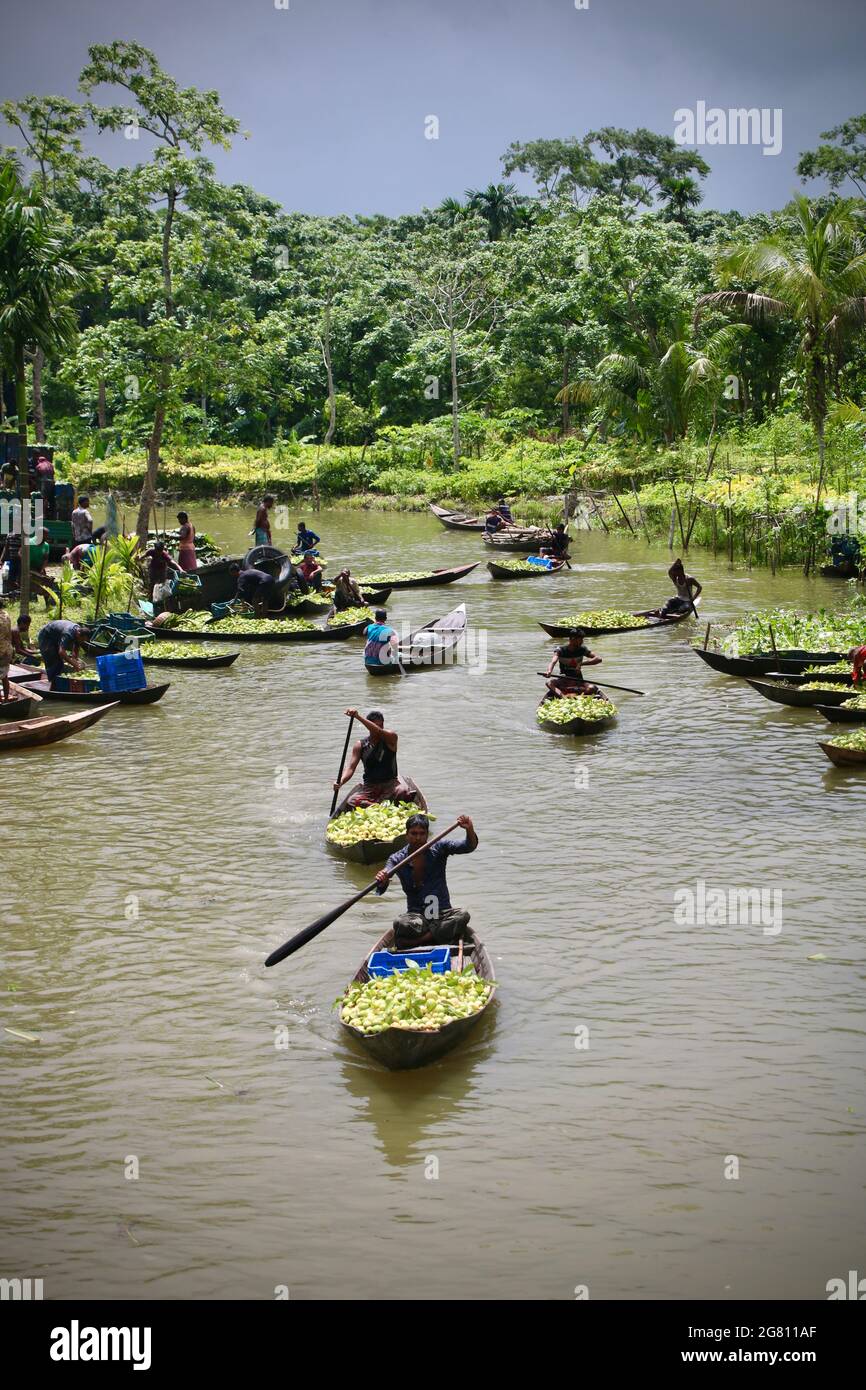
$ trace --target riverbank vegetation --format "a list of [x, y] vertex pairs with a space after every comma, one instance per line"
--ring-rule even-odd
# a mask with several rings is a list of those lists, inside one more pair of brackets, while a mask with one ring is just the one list
[[[680, 550], [704, 542], [755, 563], [816, 562], [826, 546], [826, 502], [863, 489], [866, 373], [866, 227], [862, 194], [866, 159], [866, 117], [826, 132], [797, 165], [801, 180], [821, 179], [823, 190], [770, 215], [701, 210], [705, 160], [667, 135], [602, 127], [578, 138], [512, 144], [503, 157], [503, 180], [518, 171], [534, 187], [527, 195], [505, 180], [402, 217], [319, 217], [284, 209], [247, 186], [220, 184], [208, 155], [240, 134], [215, 92], [181, 88], [146, 48], [119, 42], [93, 46], [81, 77], [82, 103], [40, 95], [2, 105], [16, 144], [4, 167], [4, 244], [14, 249], [22, 198], [38, 211], [67, 274], [28, 315], [32, 276], [1, 284], [9, 335], [0, 360], [3, 424], [56, 444], [60, 473], [89, 490], [109, 489], [138, 500], [137, 529], [143, 543], [156, 494], [219, 499], [273, 491], [279, 500], [349, 498], [357, 505], [417, 505], [434, 498], [476, 508], [503, 492], [518, 499], [526, 520], [554, 514], [566, 494], [586, 525], [668, 534]], [[88, 151], [97, 131], [115, 167]]]

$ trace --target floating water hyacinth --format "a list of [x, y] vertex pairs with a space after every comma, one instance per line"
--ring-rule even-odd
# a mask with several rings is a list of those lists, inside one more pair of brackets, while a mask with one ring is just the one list
[[461, 973], [450, 971], [435, 975], [429, 966], [351, 984], [334, 1006], [340, 1008], [340, 1017], [343, 1022], [368, 1035], [382, 1032], [391, 1027], [421, 1031], [436, 1031], [456, 1019], [470, 1017], [481, 1010], [490, 998], [494, 984], [478, 976], [471, 964]]
[[842, 708], [851, 709], [866, 710], [866, 694], [862, 693], [844, 700]]
[[804, 674], [809, 675], [826, 676], [832, 674], [840, 674], [849, 675], [851, 671], [851, 663], [847, 661], [840, 661], [829, 664], [824, 664], [809, 666], [805, 668]]
[[[419, 805], [408, 802], [383, 802], [366, 807], [359, 807], [344, 813], [329, 822], [326, 831], [327, 838], [337, 845], [350, 845], [365, 841], [390, 841], [404, 834], [408, 817], [419, 812]], [[432, 823], [435, 817], [425, 811]]]
[[859, 729], [848, 733], [842, 734], [830, 740], [830, 746], [850, 749], [862, 751], [866, 751], [866, 729]]
[[393, 572], [368, 575], [357, 581], [362, 586], [385, 586], [394, 583], [420, 579], [428, 577], [429, 571], [422, 572]]
[[343, 610], [333, 614], [328, 619], [328, 626], [341, 626], [354, 624], [362, 621], [373, 622], [374, 618], [373, 611], [367, 607], [361, 608], [356, 607]]
[[592, 721], [600, 721], [614, 716], [617, 712], [616, 707], [605, 699], [583, 695], [560, 697], [546, 701], [538, 708], [537, 715], [539, 722], [567, 723], [576, 718]]
[[230, 616], [219, 620], [213, 627], [220, 632], [241, 635], [263, 633], [289, 633], [319, 630], [315, 623], [307, 619], [263, 619], [234, 617]]
[[151, 659], [168, 657], [174, 659], [199, 659], [216, 655], [225, 658], [228, 654], [225, 649], [215, 644], [208, 645], [197, 642], [173, 642], [162, 640], [154, 640], [142, 644], [141, 651], [142, 658], [146, 662]]
[[615, 628], [649, 626], [649, 619], [620, 610], [607, 609], [609, 610], [593, 610], [576, 613], [556, 619], [556, 625], [573, 628]]

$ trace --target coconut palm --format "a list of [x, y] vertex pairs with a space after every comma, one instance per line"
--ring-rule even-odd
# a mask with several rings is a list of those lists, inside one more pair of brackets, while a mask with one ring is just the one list
[[[825, 429], [833, 370], [847, 341], [866, 328], [866, 245], [862, 209], [856, 200], [840, 200], [822, 213], [802, 194], [790, 205], [791, 224], [772, 236], [728, 248], [719, 256], [718, 269], [723, 286], [737, 280], [760, 287], [752, 290], [725, 288], [698, 299], [698, 311], [710, 307], [737, 314], [747, 322], [759, 324], [768, 319], [787, 319], [795, 324], [799, 333], [797, 365], [803, 381], [805, 406], [816, 437], [819, 462], [814, 514], [818, 517], [825, 476]], [[810, 546], [805, 565], [808, 574], [814, 546]]]
[[477, 211], [487, 224], [489, 239], [495, 241], [514, 229], [516, 209], [525, 201], [517, 194], [516, 186], [511, 183], [489, 184], [486, 189], [481, 190], [467, 189], [466, 193], [467, 205], [470, 210]]
[[703, 194], [695, 180], [688, 176], [666, 178], [660, 182], [660, 193], [667, 213], [674, 221], [685, 223], [685, 211], [691, 207], [696, 207], [701, 203]]
[[[29, 503], [29, 473], [27, 465], [27, 410], [26, 355], [40, 348], [48, 357], [72, 342], [77, 332], [77, 322], [70, 296], [85, 283], [82, 270], [68, 258], [47, 205], [34, 190], [24, 188], [15, 162], [6, 158], [0, 165], [0, 336], [15, 379], [19, 445], [19, 484], [22, 500]], [[29, 546], [21, 544], [21, 611], [27, 613], [29, 603]]]

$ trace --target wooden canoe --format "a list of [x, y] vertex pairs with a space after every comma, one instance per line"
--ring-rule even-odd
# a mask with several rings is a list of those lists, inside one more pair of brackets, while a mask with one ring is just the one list
[[352, 624], [325, 626], [302, 631], [236, 633], [219, 631], [219, 620], [213, 620], [200, 630], [164, 629], [157, 634], [167, 640], [187, 640], [199, 642], [267, 643], [322, 642], [342, 640], [362, 633], [371, 621], [366, 618]]
[[240, 652], [189, 657], [171, 656], [160, 656], [154, 653], [158, 643], [154, 641], [141, 649], [142, 662], [146, 665], [169, 667], [177, 667], [182, 669], [205, 670], [225, 668], [232, 665], [239, 658]]
[[0, 753], [15, 749], [42, 746], [60, 741], [96, 723], [111, 709], [116, 707], [117, 702], [113, 701], [91, 709], [60, 717], [43, 717], [0, 725]]
[[530, 566], [517, 570], [513, 569], [488, 561], [487, 568], [494, 580], [514, 580], [543, 577], [551, 577], [561, 571], [565, 566], [565, 561], [556, 562], [551, 570], [540, 566]]
[[537, 553], [541, 544], [551, 533], [545, 528], [512, 529], [508, 530], [484, 534], [482, 543], [490, 549], [514, 552]]
[[[538, 727], [552, 733], [571, 735], [583, 735], [595, 733], [610, 728], [615, 724], [617, 716], [613, 715], [597, 720], [589, 720], [578, 717], [564, 723], [542, 719], [537, 719]], [[558, 698], [545, 695], [536, 709], [540, 712], [545, 704], [552, 698]]]
[[[420, 578], [409, 580], [394, 580], [386, 581], [391, 589], [403, 589], [444, 585], [463, 578], [476, 568], [479, 561], [462, 566], [437, 570], [423, 574]], [[356, 580], [362, 588], [362, 593], [366, 589], [375, 588], [368, 579], [363, 579]]]
[[429, 509], [438, 520], [449, 529], [475, 531], [483, 531], [485, 523], [483, 518], [470, 516], [460, 511], [452, 511], [429, 502]]
[[367, 673], [374, 676], [399, 675], [402, 669], [407, 672], [454, 665], [455, 649], [465, 634], [468, 619], [465, 605], [461, 604], [439, 619], [434, 620], [412, 633], [399, 647], [399, 659], [380, 666], [366, 665]]
[[[455, 1019], [435, 1030], [391, 1028], [375, 1034], [363, 1034], [359, 1029], [340, 1020], [340, 1026], [380, 1063], [392, 1071], [422, 1067], [440, 1058], [465, 1039], [489, 1010], [496, 995], [494, 970], [486, 949], [469, 926], [462, 931], [464, 967], [472, 963], [478, 976], [494, 983], [494, 988], [482, 1009], [467, 1018]], [[373, 951], [394, 949], [393, 927], [372, 947]], [[362, 963], [350, 983], [365, 982], [369, 979], [367, 968], [368, 956]], [[459, 944], [450, 947], [453, 970], [457, 968]]]
[[751, 653], [741, 657], [728, 657], [719, 652], [693, 647], [693, 651], [713, 670], [719, 673], [741, 676], [766, 676], [772, 672], [786, 676], [790, 674], [802, 674], [806, 667], [821, 664], [834, 664], [843, 659], [842, 653], [808, 652], [797, 650]]
[[[350, 845], [341, 845], [329, 839], [326, 832], [325, 839], [326, 848], [337, 857], [353, 862], [365, 864], [384, 863], [390, 855], [405, 846], [409, 842], [406, 834], [402, 833], [394, 837], [389, 841], [375, 840], [360, 841]], [[410, 792], [414, 793], [418, 812], [427, 811], [427, 804], [423, 794], [411, 778], [405, 777], [403, 781]], [[346, 809], [345, 803], [358, 787], [349, 790], [329, 824], [340, 817]]]
[[11, 682], [22, 682], [31, 681], [44, 678], [44, 671], [39, 660], [32, 665], [25, 664], [21, 665], [15, 664], [10, 665], [8, 672], [8, 677]]
[[826, 680], [828, 685], [846, 687], [850, 695], [853, 683], [850, 674], [835, 673], [821, 674], [820, 678], [816, 673], [806, 674], [787, 673], [779, 671], [772, 671], [766, 674], [766, 680], [783, 680], [792, 685], [800, 685], [813, 682], [817, 679]]
[[838, 766], [844, 766], [861, 765], [866, 763], [866, 749], [855, 749], [839, 747], [827, 742], [820, 742], [820, 747], [831, 762]]
[[[830, 705], [823, 703], [815, 707], [820, 714], [831, 723], [850, 723], [855, 724], [866, 723], [866, 708], [847, 708], [843, 705]], [[850, 697], [850, 690], [847, 695]]]
[[[633, 614], [634, 617], [648, 617], [648, 623], [614, 628], [586, 626], [580, 629], [588, 636], [615, 635], [637, 631], [646, 632], [668, 627], [679, 623], [694, 615], [689, 611], [663, 619], [651, 616], [652, 610]], [[552, 637], [565, 640], [574, 629], [571, 627], [539, 622], [540, 627]]]
[[113, 704], [130, 705], [140, 705], [153, 704], [160, 700], [170, 687], [168, 683], [115, 692], [108, 692], [99, 687], [98, 681], [87, 681], [83, 683], [88, 687], [82, 691], [54, 690], [47, 681], [32, 683], [29, 688], [37, 692], [46, 701], [99, 706], [109, 701]]
[[35, 691], [27, 687], [17, 685], [10, 679], [10, 697], [7, 701], [0, 699], [0, 721], [25, 721], [37, 715], [37, 706], [41, 701], [41, 696]]
[[799, 686], [782, 683], [778, 684], [747, 678], [747, 683], [766, 699], [776, 703], [794, 707], [809, 708], [816, 708], [819, 704], [828, 705], [842, 704], [844, 700], [850, 698], [850, 691], [842, 686], [838, 691], [820, 690], [804, 690]]

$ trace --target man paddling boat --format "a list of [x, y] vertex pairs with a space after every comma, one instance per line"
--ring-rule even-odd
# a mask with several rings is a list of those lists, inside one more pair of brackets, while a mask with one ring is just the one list
[[686, 574], [682, 560], [678, 557], [669, 569], [668, 574], [676, 589], [676, 596], [668, 599], [656, 615], [664, 618], [692, 611], [696, 599], [702, 592], [702, 586], [696, 578]]
[[462, 843], [455, 839], [440, 840], [406, 866], [402, 863], [410, 854], [426, 845], [429, 835], [429, 821], [426, 815], [416, 814], [409, 817], [406, 823], [408, 845], [390, 857], [385, 866], [376, 876], [378, 885], [376, 892], [380, 895], [387, 891], [392, 871], [399, 880], [406, 896], [407, 911], [394, 920], [396, 950], [406, 950], [433, 944], [449, 944], [455, 942], [470, 920], [470, 914], [464, 909], [452, 907], [446, 877], [447, 860], [451, 855], [472, 853], [477, 848], [478, 838], [471, 819], [461, 814], [456, 823], [467, 832]]
[[567, 559], [570, 540], [564, 523], [559, 523], [546, 541], [543, 542], [540, 548], [540, 554], [558, 560]]
[[[584, 645], [585, 632], [581, 629], [575, 629], [569, 635], [567, 643], [556, 647], [545, 674], [550, 695], [555, 698], [571, 695], [590, 695], [600, 697], [601, 693], [595, 685], [584, 681], [582, 671], [583, 665], [601, 664], [602, 659]], [[554, 668], [558, 665], [559, 675], [553, 676]]]
[[334, 592], [333, 599], [335, 610], [339, 612], [354, 607], [365, 607], [365, 602], [362, 592], [358, 584], [351, 576], [350, 570], [347, 566], [337, 574], [334, 581]]
[[398, 734], [394, 731], [385, 729], [383, 713], [372, 710], [365, 719], [356, 708], [346, 709], [347, 717], [355, 719], [368, 730], [368, 736], [354, 743], [347, 769], [340, 779], [332, 784], [335, 792], [352, 779], [359, 764], [363, 763], [363, 779], [359, 787], [346, 798], [337, 809], [336, 814], [340, 815], [357, 807], [372, 805], [385, 801], [418, 801], [418, 792], [400, 778], [397, 763]]

